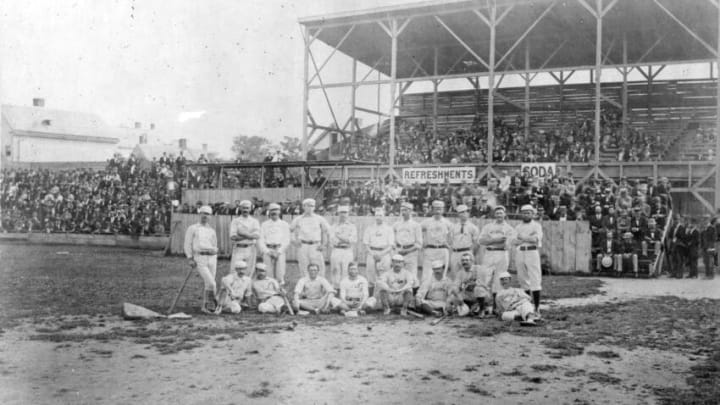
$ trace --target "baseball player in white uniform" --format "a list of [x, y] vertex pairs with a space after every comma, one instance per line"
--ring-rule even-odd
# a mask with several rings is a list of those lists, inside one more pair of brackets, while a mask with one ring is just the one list
[[445, 264], [446, 273], [449, 263], [449, 255], [448, 248], [450, 232], [452, 225], [443, 215], [445, 204], [441, 201], [437, 200], [432, 203], [433, 217], [424, 220], [421, 225], [424, 236], [424, 240], [422, 281], [432, 276], [432, 262], [439, 260]]
[[352, 311], [357, 311], [360, 315], [364, 314], [366, 310], [370, 310], [374, 309], [377, 303], [375, 298], [369, 296], [369, 285], [367, 279], [360, 275], [357, 262], [351, 262], [348, 267], [348, 275], [340, 281], [338, 310], [343, 314]]
[[465, 253], [474, 252], [480, 232], [479, 228], [469, 220], [469, 208], [465, 205], [458, 205], [456, 209], [459, 219], [459, 221], [451, 226], [450, 235], [451, 247], [450, 260], [450, 267], [449, 278], [455, 279], [455, 275], [461, 266], [461, 259]]
[[384, 209], [378, 208], [375, 212], [375, 224], [369, 226], [364, 230], [363, 239], [363, 243], [367, 249], [366, 264], [366, 275], [369, 282], [374, 285], [378, 279], [379, 275], [389, 270], [391, 259], [391, 253], [394, 246], [394, 232], [391, 226], [384, 222]]
[[280, 218], [280, 205], [273, 203], [268, 205], [268, 213], [269, 219], [261, 224], [261, 229], [260, 248], [263, 253], [263, 261], [271, 278], [275, 278], [279, 282], [282, 287], [285, 283], [286, 265], [286, 252], [290, 242], [290, 229], [289, 224]]
[[230, 273], [221, 279], [220, 286], [217, 297], [218, 304], [215, 310], [215, 314], [220, 314], [223, 310], [235, 314], [242, 312], [242, 306], [249, 306], [249, 301], [252, 296], [252, 280], [245, 274], [247, 270], [247, 265], [243, 260], [231, 267]]
[[491, 287], [493, 297], [501, 287], [499, 278], [499, 274], [507, 271], [509, 264], [509, 257], [507, 249], [509, 243], [514, 237], [515, 231], [505, 220], [505, 208], [502, 206], [497, 206], [494, 210], [494, 215], [495, 221], [487, 224], [482, 228], [479, 239], [479, 243], [486, 246], [486, 251], [482, 260], [482, 264], [493, 268], [493, 279]]
[[401, 208], [401, 213], [402, 219], [394, 223], [393, 227], [395, 239], [395, 252], [404, 257], [405, 268], [413, 274], [417, 279], [421, 279], [421, 275], [418, 272], [418, 259], [420, 250], [423, 244], [422, 226], [418, 223], [410, 218], [413, 211], [413, 205], [410, 203], [402, 203]]
[[416, 283], [415, 276], [404, 268], [404, 258], [400, 255], [394, 255], [392, 258], [392, 271], [383, 272], [377, 280], [377, 284], [378, 294], [383, 307], [385, 316], [391, 314], [391, 308], [401, 307], [400, 315], [407, 316], [407, 309], [413, 298], [413, 287]]
[[314, 263], [310, 263], [307, 270], [308, 276], [302, 277], [297, 283], [295, 287], [293, 304], [296, 310], [303, 310], [310, 311], [316, 314], [324, 313], [340, 304], [339, 300], [334, 297], [335, 292], [331, 284], [324, 278], [319, 275], [319, 266]]
[[335, 286], [339, 286], [340, 282], [348, 276], [348, 266], [354, 259], [354, 247], [358, 240], [357, 227], [348, 220], [349, 210], [349, 206], [339, 206], [337, 211], [339, 219], [338, 222], [330, 227], [330, 233], [329, 237], [332, 248], [330, 259], [330, 274], [329, 281]]
[[517, 275], [520, 286], [527, 294], [532, 296], [535, 311], [539, 316], [539, 311], [541, 288], [541, 279], [542, 275], [541, 270], [540, 251], [543, 235], [542, 226], [537, 222], [533, 220], [536, 213], [533, 205], [522, 205], [521, 212], [523, 216], [523, 222], [514, 227], [516, 235], [512, 242], [515, 247], [515, 265], [517, 269]]
[[422, 281], [416, 295], [416, 305], [424, 312], [428, 314], [438, 316], [450, 314], [457, 303], [455, 299], [455, 287], [452, 281], [445, 276], [445, 267], [443, 262], [439, 260], [432, 263], [433, 269], [433, 276]]
[[485, 265], [478, 265], [474, 264], [474, 258], [470, 252], [465, 252], [461, 259], [461, 265], [456, 275], [455, 281], [456, 285], [456, 290], [460, 301], [473, 308], [473, 312], [482, 317], [487, 316], [486, 305], [490, 304], [491, 296], [491, 291], [490, 287], [493, 279], [493, 271], [492, 267]]
[[266, 268], [263, 263], [257, 263], [255, 271], [256, 277], [252, 284], [253, 295], [258, 303], [258, 311], [261, 313], [281, 313], [284, 309], [286, 302], [283, 296], [283, 292], [279, 284], [275, 279], [267, 277]]
[[530, 297], [520, 288], [514, 288], [510, 286], [511, 280], [511, 275], [506, 271], [499, 274], [499, 278], [501, 282], [501, 288], [496, 294], [495, 300], [496, 302], [495, 306], [502, 320], [507, 321], [511, 321], [517, 319], [528, 324], [534, 324], [538, 319], [536, 314]]
[[322, 252], [327, 242], [327, 236], [330, 228], [328, 222], [321, 216], [314, 214], [315, 204], [315, 199], [305, 199], [302, 204], [304, 213], [293, 220], [291, 224], [290, 229], [294, 236], [294, 240], [299, 246], [297, 252], [298, 268], [303, 276], [307, 276], [308, 265], [315, 262], [319, 267], [321, 276], [325, 277], [325, 260]]
[[230, 224], [230, 238], [233, 243], [233, 247], [231, 259], [231, 264], [241, 260], [246, 262], [248, 266], [249, 272], [248, 276], [252, 279], [256, 260], [258, 239], [260, 238], [260, 224], [258, 220], [250, 215], [252, 207], [251, 201], [244, 200], [239, 203], [241, 215], [233, 219]]
[[218, 253], [216, 232], [209, 224], [209, 217], [212, 213], [211, 207], [207, 206], [201, 206], [198, 211], [200, 215], [200, 222], [189, 226], [186, 232], [184, 242], [184, 252], [189, 261], [190, 266], [196, 269], [203, 280], [204, 284], [204, 289], [203, 300], [201, 310], [206, 313], [212, 313], [217, 305], [215, 297], [216, 289], [216, 285], [217, 253]]

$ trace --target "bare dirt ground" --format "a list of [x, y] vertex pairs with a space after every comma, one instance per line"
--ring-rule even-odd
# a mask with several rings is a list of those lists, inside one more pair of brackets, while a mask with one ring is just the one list
[[193, 277], [178, 309], [193, 314], [192, 321], [123, 322], [118, 312], [124, 300], [164, 312], [184, 275], [182, 260], [145, 252], [75, 247], [0, 245], [0, 404], [210, 403], [217, 404], [252, 403], [324, 404], [347, 403], [508, 403], [559, 404], [718, 403], [720, 380], [718, 329], [720, 306], [717, 280], [644, 280], [547, 277], [545, 296], [552, 298], [543, 313], [546, 325], [529, 329], [495, 320], [451, 319], [432, 327], [427, 320], [371, 315], [351, 320], [335, 315], [320, 317], [264, 317], [250, 312], [235, 316], [203, 316], [193, 309], [199, 297], [200, 281]]

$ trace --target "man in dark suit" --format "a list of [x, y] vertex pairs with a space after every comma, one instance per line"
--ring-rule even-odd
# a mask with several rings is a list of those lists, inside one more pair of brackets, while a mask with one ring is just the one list
[[701, 242], [700, 244], [703, 261], [705, 268], [705, 274], [707, 279], [712, 279], [714, 275], [715, 258], [716, 252], [715, 245], [717, 238], [717, 233], [715, 225], [715, 218], [711, 219], [707, 215], [705, 218], [705, 225], [701, 233]]
[[668, 240], [669, 263], [671, 277], [678, 278], [682, 278], [684, 270], [684, 259], [686, 255], [686, 247], [683, 236], [685, 233], [685, 226], [682, 217], [676, 214], [672, 228], [670, 230]]
[[629, 271], [630, 266], [632, 266], [632, 272], [637, 278], [638, 272], [638, 264], [637, 245], [632, 232], [625, 232], [619, 247], [620, 251], [616, 258], [618, 262], [618, 273], [630, 272]]
[[686, 250], [686, 261], [689, 262], [689, 273], [688, 278], [698, 278], [698, 263], [700, 248], [700, 232], [697, 226], [697, 220], [693, 218], [690, 222], [690, 226], [686, 228], [685, 236]]
[[615, 257], [620, 251], [619, 246], [614, 237], [613, 231], [607, 230], [604, 240], [600, 243], [599, 250], [596, 256], [596, 269], [598, 272], [605, 271], [609, 271], [613, 269], [617, 271], [619, 267], [619, 264]]
[[604, 217], [603, 222], [603, 228], [607, 231], [609, 230], [615, 232], [617, 228], [617, 219], [615, 215], [615, 211], [613, 206], [609, 206], [608, 209], [607, 213]]
[[646, 228], [642, 230], [643, 239], [641, 243], [642, 251], [642, 256], [649, 256], [648, 251], [649, 247], [653, 247], [653, 253], [652, 258], [658, 255], [661, 248], [662, 230], [658, 229], [655, 219], [651, 218], [648, 219]]

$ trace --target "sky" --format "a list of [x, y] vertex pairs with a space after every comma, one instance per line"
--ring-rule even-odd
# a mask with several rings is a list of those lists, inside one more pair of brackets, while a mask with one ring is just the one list
[[[298, 18], [414, 2], [418, 0], [316, 0], [310, 1], [254, 0], [1, 0], [0, 5], [0, 104], [30, 105], [34, 97], [43, 97], [48, 108], [96, 113], [112, 126], [130, 127], [140, 121], [145, 129], [153, 122], [157, 129], [150, 133], [150, 143], [173, 142], [180, 138], [188, 138], [188, 146], [198, 148], [205, 143], [222, 157], [231, 157], [232, 138], [238, 135], [261, 135], [277, 143], [285, 136], [302, 137], [303, 46]], [[349, 81], [349, 59], [338, 53], [323, 72], [323, 77]], [[327, 126], [331, 117], [322, 93], [314, 90], [310, 97], [310, 108], [317, 120]], [[337, 115], [349, 114], [349, 89], [328, 91]], [[375, 109], [377, 101], [377, 88], [365, 85], [358, 94], [358, 106]], [[319, 64], [329, 53], [329, 48], [317, 40], [312, 49]], [[441, 91], [469, 85], [465, 80], [442, 82]], [[428, 91], [431, 87], [413, 84], [409, 92]], [[519, 81], [508, 78], [503, 85], [522, 85]], [[366, 115], [364, 124], [371, 124], [375, 117]], [[386, 101], [381, 101], [381, 109], [387, 110]], [[357, 75], [365, 76], [362, 67]]]
[[[156, 124], [151, 140], [171, 141], [185, 136], [192, 148], [208, 142], [210, 149], [226, 156], [235, 135], [263, 135], [276, 142], [287, 136], [300, 137], [302, 133], [303, 43], [298, 18], [410, 2], [415, 0], [310, 1], [252, 0], [171, 0], [1, 0], [0, 5], [0, 104], [31, 105], [34, 97], [43, 97], [47, 108], [97, 113], [110, 125], [131, 127], [138, 121], [145, 127]], [[327, 49], [316, 49], [318, 59], [327, 54]], [[343, 66], [328, 65], [329, 74]]]

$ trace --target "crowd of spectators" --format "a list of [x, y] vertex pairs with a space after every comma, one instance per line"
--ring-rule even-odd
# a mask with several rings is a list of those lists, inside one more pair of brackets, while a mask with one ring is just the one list
[[[494, 117], [494, 135], [493, 162], [591, 162], [594, 158], [594, 119], [579, 117], [572, 121], [560, 124], [549, 130], [531, 128], [526, 138], [523, 119], [518, 118], [506, 121], [499, 117]], [[396, 160], [397, 164], [479, 163], [487, 161], [488, 129], [480, 114], [476, 114], [469, 128], [459, 128], [452, 131], [434, 131], [423, 121], [399, 120], [396, 139]], [[605, 108], [601, 115], [601, 151], [620, 161], [647, 161], [662, 152], [658, 136], [623, 125], [620, 111]], [[346, 159], [388, 162], [389, 134], [385, 132], [375, 137], [356, 135], [346, 140], [339, 148]]]
[[148, 235], [167, 234], [173, 201], [178, 199], [182, 185], [176, 181], [174, 173], [182, 173], [185, 162], [184, 158], [171, 159], [167, 154], [153, 161], [145, 168], [141, 168], [136, 157], [130, 156], [127, 160], [115, 154], [103, 170], [83, 169], [61, 170], [52, 171], [47, 169], [19, 169], [3, 170], [0, 179], [0, 207], [2, 211], [0, 222], [0, 232], [29, 232]]

